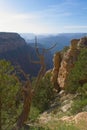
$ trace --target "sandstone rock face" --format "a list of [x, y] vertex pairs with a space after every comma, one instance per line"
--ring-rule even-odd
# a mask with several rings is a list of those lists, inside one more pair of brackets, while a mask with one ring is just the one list
[[79, 52], [80, 54], [80, 49], [84, 47], [87, 47], [87, 37], [86, 37], [79, 39], [75, 39], [71, 40], [71, 44], [69, 48], [64, 54], [61, 60], [60, 59], [59, 52], [54, 55], [54, 66], [53, 70], [52, 74], [53, 72], [53, 76], [52, 80], [53, 79], [52, 81], [57, 84], [59, 84], [57, 85], [61, 88], [64, 88], [66, 84], [67, 77], [69, 73], [72, 69], [74, 66], [74, 65], [78, 58]]
[[59, 89], [59, 86], [57, 80], [58, 75], [61, 61], [61, 54], [62, 53], [58, 52], [54, 55], [53, 61], [54, 65], [54, 67], [52, 71], [52, 76], [51, 80], [54, 84], [55, 89]]
[[85, 38], [81, 38], [78, 43], [78, 47], [79, 49], [85, 47], [87, 48], [87, 37], [83, 37]]
[[71, 102], [67, 104], [62, 107], [61, 106], [61, 111], [64, 112], [66, 112], [71, 108], [72, 102]]
[[[83, 112], [81, 112], [77, 114], [74, 116], [65, 116], [59, 119], [59, 120], [64, 121], [68, 123], [70, 122], [74, 122], [74, 123], [78, 124], [82, 122], [87, 122], [87, 112], [85, 111]], [[87, 127], [87, 124], [86, 125]]]
[[79, 51], [77, 48], [77, 46], [78, 40], [74, 39], [76, 40], [72, 40], [71, 43], [70, 49], [64, 54], [63, 59], [61, 63], [61, 64], [58, 75], [58, 83], [62, 89], [63, 88], [64, 88], [66, 82], [67, 76], [70, 71], [74, 66], [75, 62], [76, 62], [78, 57]]

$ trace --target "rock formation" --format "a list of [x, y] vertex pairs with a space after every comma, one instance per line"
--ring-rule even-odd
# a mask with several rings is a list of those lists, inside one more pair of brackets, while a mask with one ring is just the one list
[[[61, 56], [60, 57], [60, 52], [56, 53], [54, 56], [54, 67], [52, 73], [52, 80], [54, 84], [54, 88], [55, 86], [55, 84], [61, 88], [64, 88], [66, 84], [67, 77], [69, 73], [72, 69], [74, 66], [74, 65], [78, 58], [78, 56], [80, 52], [81, 48], [87, 47], [87, 37], [84, 37], [80, 39], [75, 39], [71, 40], [71, 44], [68, 50], [63, 54], [62, 58], [60, 58]], [[57, 90], [57, 87], [56, 88]]]
[[54, 86], [54, 88], [58, 90], [59, 91], [60, 90], [57, 80], [58, 75], [61, 61], [62, 57], [61, 58], [61, 54], [62, 53], [58, 52], [56, 53], [55, 54], [53, 59], [54, 67], [52, 73], [51, 81], [53, 82]]
[[64, 88], [66, 82], [67, 76], [70, 71], [74, 66], [75, 62], [76, 62], [78, 57], [79, 51], [77, 48], [77, 46], [78, 40], [75, 39], [71, 41], [71, 45], [68, 51], [64, 54], [63, 59], [61, 63], [61, 64], [58, 75], [58, 83], [62, 89], [63, 88]]
[[19, 34], [15, 33], [7, 33], [3, 32], [3, 34], [1, 31], [0, 36], [0, 53], [5, 52], [7, 52], [9, 50], [14, 50], [19, 47], [26, 45], [26, 44], [25, 40], [21, 37], [20, 36]]

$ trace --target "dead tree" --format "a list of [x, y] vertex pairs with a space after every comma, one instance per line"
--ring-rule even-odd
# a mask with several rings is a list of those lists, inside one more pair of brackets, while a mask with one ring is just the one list
[[17, 122], [17, 126], [19, 130], [22, 126], [23, 126], [26, 121], [27, 121], [30, 110], [32, 99], [32, 91], [30, 81], [28, 80], [23, 88], [23, 101], [24, 99], [23, 103], [24, 101], [23, 105], [23, 109], [21, 115], [20, 114], [19, 118]]
[[26, 81], [22, 89], [23, 101], [23, 108], [21, 113], [20, 116], [19, 116], [17, 121], [16, 124], [12, 130], [20, 130], [23, 126], [26, 121], [27, 121], [30, 110], [32, 99], [33, 93], [32, 86], [30, 80], [26, 74], [21, 70], [24, 75], [24, 76], [26, 79]]
[[37, 37], [35, 37], [35, 48], [37, 56], [39, 59], [39, 61], [30, 61], [35, 64], [40, 64], [41, 66], [40, 70], [38, 74], [36, 82], [36, 86], [38, 86], [39, 81], [41, 80], [44, 75], [46, 71], [45, 57], [45, 53], [46, 53], [50, 50], [54, 48], [56, 45], [55, 43], [52, 47], [51, 47], [47, 49], [43, 48], [42, 49], [42, 53], [39, 52], [39, 49], [37, 45]]
[[50, 50], [50, 49], [54, 48], [56, 44], [51, 47], [52, 48], [44, 49], [43, 47], [42, 52], [42, 54], [40, 54], [37, 46], [37, 38], [35, 38], [35, 45], [36, 53], [39, 59], [39, 61], [30, 61], [33, 63], [40, 64], [41, 66], [41, 68], [38, 74], [35, 87], [33, 91], [33, 88], [31, 84], [31, 82], [28, 75], [22, 70], [20, 68], [20, 71], [24, 76], [26, 79], [26, 81], [22, 89], [23, 101], [23, 108], [21, 113], [20, 116], [19, 116], [17, 121], [16, 124], [12, 130], [20, 130], [23, 126], [26, 121], [27, 121], [29, 114], [31, 106], [33, 95], [35, 95], [36, 90], [39, 82], [42, 78], [44, 75], [46, 70], [46, 66], [45, 61], [44, 54]]

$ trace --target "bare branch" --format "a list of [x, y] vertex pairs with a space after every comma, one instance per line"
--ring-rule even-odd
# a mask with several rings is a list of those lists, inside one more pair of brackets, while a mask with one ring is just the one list
[[32, 103], [33, 91], [35, 95], [36, 90], [38, 87], [38, 85], [40, 81], [43, 77], [46, 71], [46, 67], [45, 62], [44, 53], [47, 52], [56, 46], [56, 44], [55, 44], [51, 47], [47, 49], [43, 48], [43, 50], [42, 54], [40, 54], [37, 46], [37, 37], [35, 37], [35, 47], [37, 56], [39, 57], [39, 61], [31, 61], [31, 63], [33, 63], [40, 64], [41, 66], [41, 68], [39, 72], [36, 80], [35, 89], [33, 90], [31, 82], [29, 78], [29, 74], [28, 76], [22, 69], [21, 70], [19, 66], [20, 71], [24, 76], [26, 79], [26, 81], [23, 87], [22, 86], [23, 98], [23, 108], [21, 113], [19, 117], [18, 118], [16, 125], [12, 130], [19, 130], [24, 124], [26, 120], [27, 122], [29, 111], [30, 113], [31, 101]]
[[43, 48], [43, 53], [47, 52], [52, 49], [57, 45], [57, 43], [55, 44], [51, 47], [47, 49]]
[[37, 56], [39, 57], [40, 53], [39, 54], [39, 50], [37, 46], [37, 37], [35, 35], [35, 47]]
[[40, 61], [36, 61], [32, 60], [31, 59], [29, 56], [30, 63], [36, 64], [40, 64]]
[[27, 80], [29, 80], [29, 74], [27, 74], [23, 71], [24, 70], [20, 68], [22, 67], [18, 66], [18, 69], [19, 73], [23, 74], [24, 78]]
[[41, 64], [40, 61], [31, 61], [31, 63], [37, 64]]

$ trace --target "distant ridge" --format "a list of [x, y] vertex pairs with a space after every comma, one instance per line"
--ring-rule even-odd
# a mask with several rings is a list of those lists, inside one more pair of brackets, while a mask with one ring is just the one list
[[[51, 50], [52, 54], [53, 54], [57, 51], [61, 50], [65, 47], [63, 46], [69, 46], [70, 45], [70, 41], [73, 39], [78, 39], [82, 37], [87, 36], [87, 33], [60, 33], [58, 34], [53, 34], [41, 35], [37, 35], [38, 43], [39, 43], [45, 47], [47, 48], [55, 43], [57, 43], [56, 47], [55, 48]], [[35, 34], [33, 34], [33, 38], [31, 38], [33, 39], [29, 38], [29, 34], [28, 32], [26, 36], [26, 32], [25, 34], [20, 35], [26, 40], [26, 42], [32, 45], [32, 43], [34, 43]], [[27, 40], [26, 38], [27, 36]]]
[[[37, 57], [36, 53], [34, 48], [33, 48], [28, 44], [26, 42], [18, 33], [12, 33], [0, 32], [0, 59], [5, 59], [11, 61], [12, 64], [15, 65], [20, 65], [23, 70], [27, 73], [28, 73], [32, 76], [36, 76], [38, 72], [40, 66], [38, 65], [32, 64], [30, 61], [30, 57], [33, 58], [31, 59], [37, 61], [38, 60]], [[50, 69], [52, 66], [52, 55], [49, 53], [45, 56], [46, 58], [47, 69]]]

